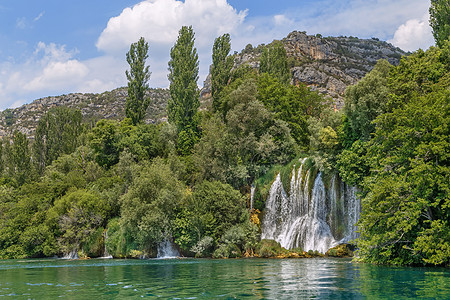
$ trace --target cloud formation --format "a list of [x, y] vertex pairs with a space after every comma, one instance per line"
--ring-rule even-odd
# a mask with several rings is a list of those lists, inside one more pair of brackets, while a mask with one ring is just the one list
[[211, 40], [224, 33], [235, 33], [237, 28], [243, 23], [246, 15], [246, 11], [237, 12], [226, 0], [187, 0], [184, 2], [173, 0], [149, 0], [139, 3], [133, 7], [124, 9], [119, 16], [111, 18], [106, 27], [100, 36], [97, 43], [97, 48], [107, 53], [128, 48], [131, 43], [135, 42], [142, 36], [151, 43], [162, 45], [172, 45], [176, 39], [180, 28], [185, 25], [192, 25], [197, 37], [196, 43], [201, 47], [209, 45]]
[[[133, 6], [125, 8], [119, 15], [110, 18], [106, 26], [99, 36], [95, 45], [99, 52], [98, 56], [83, 60], [77, 58], [80, 51], [53, 43], [38, 43], [34, 51], [27, 60], [19, 63], [13, 60], [0, 62], [0, 86], [1, 108], [28, 102], [39, 97], [74, 92], [101, 92], [126, 85], [125, 69], [129, 68], [124, 57], [132, 42], [136, 42], [142, 35], [149, 42], [150, 50], [149, 62], [152, 75], [150, 81], [151, 87], [168, 87], [167, 66], [170, 50], [175, 42], [180, 28], [184, 25], [192, 25], [196, 36], [195, 45], [198, 51], [200, 64], [199, 85], [206, 78], [211, 60], [211, 51], [214, 39], [224, 33], [231, 33], [233, 50], [239, 51], [249, 43], [255, 46], [262, 43], [269, 43], [274, 39], [281, 39], [293, 30], [306, 31], [310, 34], [320, 33], [324, 36], [352, 35], [362, 38], [376, 37], [386, 40], [403, 49], [411, 51], [421, 48], [425, 49], [434, 43], [427, 19], [429, 2], [421, 0], [344, 0], [340, 1], [318, 0], [310, 5], [302, 5], [301, 10], [291, 9], [273, 15], [250, 17], [247, 10], [237, 11], [225, 0], [145, 0]], [[28, 24], [26, 18], [20, 18], [16, 20], [16, 28], [25, 28]], [[32, 20], [38, 21], [45, 15], [43, 11]]]
[[394, 35], [393, 39], [387, 41], [404, 50], [409, 51], [413, 51], [419, 49], [419, 48], [426, 49], [435, 42], [434, 41], [431, 28], [428, 23], [428, 15], [426, 15], [421, 19], [411, 19], [407, 21], [403, 24], [399, 26]]
[[124, 79], [122, 74], [125, 69], [124, 63], [107, 56], [100, 57], [85, 61], [81, 61], [75, 58], [78, 51], [74, 50], [67, 51], [65, 46], [52, 43], [48, 44], [39, 42], [30, 58], [23, 63], [19, 64], [12, 62], [7, 62], [0, 64], [0, 96], [3, 103], [10, 103], [7, 107], [16, 107], [26, 102], [29, 95], [33, 95], [40, 94], [44, 96], [61, 94], [69, 92], [101, 92], [115, 88], [123, 85]]

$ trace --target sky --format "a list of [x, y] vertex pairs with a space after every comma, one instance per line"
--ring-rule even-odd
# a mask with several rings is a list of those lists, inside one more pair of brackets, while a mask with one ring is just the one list
[[211, 50], [215, 38], [225, 33], [230, 33], [233, 51], [239, 51], [250, 43], [255, 46], [285, 37], [294, 30], [326, 36], [355, 36], [361, 38], [378, 37], [406, 51], [425, 49], [435, 44], [428, 23], [429, 0], [280, 0], [276, 1], [248, 0], [114, 0], [77, 1], [59, 0], [0, 0], [0, 110], [18, 107], [39, 98], [77, 92], [99, 93], [127, 85], [125, 71], [128, 67], [125, 56], [132, 43], [138, 41], [142, 35], [149, 44], [149, 63], [152, 74], [149, 83], [151, 87], [168, 87], [167, 72], [170, 49], [175, 42], [180, 28], [184, 25], [192, 25], [195, 33], [195, 45], [199, 54], [200, 68], [198, 85], [202, 87], [211, 63]]

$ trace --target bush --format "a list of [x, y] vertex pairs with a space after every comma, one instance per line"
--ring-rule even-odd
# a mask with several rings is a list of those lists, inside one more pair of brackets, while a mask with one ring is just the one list
[[212, 237], [206, 236], [201, 239], [201, 240], [197, 242], [197, 244], [192, 247], [190, 251], [195, 253], [195, 257], [197, 258], [202, 257], [206, 257], [210, 255], [211, 254], [211, 250], [214, 244], [214, 241]]
[[353, 256], [353, 251], [351, 250], [352, 246], [352, 245], [345, 244], [341, 244], [339, 245], [334, 247], [328, 250], [325, 255], [327, 256], [336, 257], [349, 257]]
[[213, 254], [213, 258], [238, 258], [242, 257], [242, 253], [237, 245], [230, 243], [228, 244], [222, 244], [215, 250]]
[[281, 243], [276, 242], [275, 240], [263, 239], [258, 244], [256, 248], [256, 254], [261, 257], [269, 258], [270, 257], [274, 257], [278, 256], [282, 254], [282, 248], [280, 244]]

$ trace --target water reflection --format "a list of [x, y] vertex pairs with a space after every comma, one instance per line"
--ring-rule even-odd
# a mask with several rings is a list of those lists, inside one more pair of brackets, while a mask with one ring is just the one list
[[450, 278], [449, 269], [429, 268], [395, 268], [352, 263], [348, 260], [336, 259], [286, 259], [282, 260], [258, 259], [230, 260], [201, 260], [187, 259], [185, 260], [104, 260], [72, 261], [50, 260], [0, 261], [0, 296], [6, 296], [34, 298], [48, 298], [67, 297], [74, 299], [106, 298], [111, 299], [135, 298], [194, 299], [222, 298], [227, 299], [344, 299], [388, 298], [405, 299], [418, 297], [434, 299], [450, 299], [449, 285]]

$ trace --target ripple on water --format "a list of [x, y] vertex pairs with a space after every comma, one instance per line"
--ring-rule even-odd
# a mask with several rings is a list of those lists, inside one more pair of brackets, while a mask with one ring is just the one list
[[417, 296], [427, 298], [444, 299], [448, 298], [449, 275], [448, 270], [435, 268], [392, 268], [349, 263], [349, 260], [327, 259], [268, 260], [262, 259], [227, 260], [204, 260], [184, 259], [180, 260], [101, 260], [79, 261], [41, 260], [0, 261], [0, 296], [13, 295], [18, 298], [27, 294], [27, 298], [56, 298], [61, 296], [71, 298], [113, 298], [144, 297], [180, 299], [238, 298], [243, 299], [280, 299], [299, 298], [303, 299], [324, 298], [350, 298], [354, 299], [373, 298], [397, 298]]

